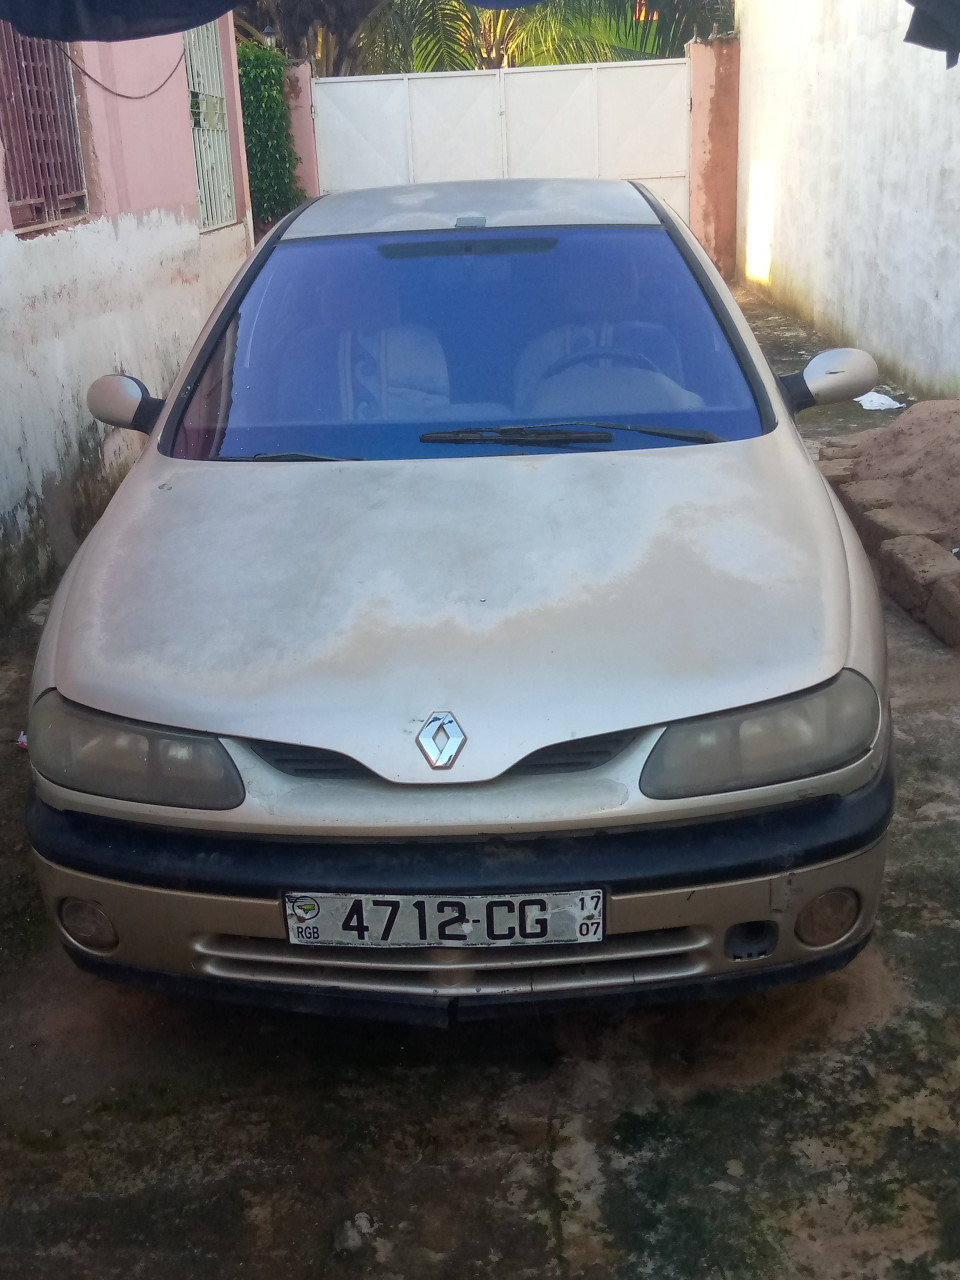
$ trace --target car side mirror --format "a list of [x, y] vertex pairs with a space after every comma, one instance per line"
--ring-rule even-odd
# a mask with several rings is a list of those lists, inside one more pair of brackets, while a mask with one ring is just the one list
[[99, 378], [90, 385], [87, 395], [87, 406], [94, 417], [110, 426], [121, 428], [128, 428], [149, 434], [158, 419], [164, 400], [151, 397], [146, 386], [138, 379], [124, 374], [109, 374]]
[[814, 357], [802, 371], [780, 377], [781, 386], [794, 413], [819, 405], [831, 404], [856, 398], [872, 390], [879, 378], [878, 366], [872, 356], [860, 349], [842, 348], [825, 351]]

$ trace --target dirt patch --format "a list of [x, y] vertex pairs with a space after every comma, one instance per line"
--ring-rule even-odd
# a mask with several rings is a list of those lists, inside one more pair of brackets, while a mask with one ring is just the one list
[[[808, 1055], [825, 1052], [887, 1023], [908, 998], [903, 984], [890, 972], [879, 949], [871, 945], [846, 969], [814, 982], [755, 995], [631, 1013], [620, 1022], [605, 1024], [598, 1049], [604, 1062], [644, 1063], [647, 1084], [655, 1095], [682, 1102], [710, 1089], [745, 1089], [773, 1081]], [[568, 1052], [584, 1052], [584, 1046], [575, 1042], [585, 1033], [582, 1023], [558, 1029], [558, 1043]]]
[[914, 1190], [907, 1188], [902, 1195], [895, 1221], [872, 1225], [851, 1203], [842, 1174], [837, 1183], [793, 1213], [782, 1224], [789, 1237], [794, 1267], [789, 1273], [791, 1277], [815, 1277], [819, 1280], [895, 1280], [907, 1276], [930, 1277], [956, 1274], [946, 1271], [904, 1269], [904, 1264], [913, 1264], [925, 1254], [936, 1222], [936, 1206]]
[[78, 971], [53, 939], [53, 927], [43, 918], [39, 931], [44, 951], [9, 990], [0, 1015], [0, 1114], [6, 1124], [17, 1126], [62, 1124], [97, 1098], [153, 1080], [155, 1064], [166, 1057], [165, 1080], [187, 1066], [185, 1060], [191, 1020], [198, 1012], [188, 1001], [180, 1004], [135, 988], [99, 982]]
[[853, 460], [852, 477], [855, 481], [883, 481], [889, 483], [894, 506], [920, 509], [933, 515], [948, 529], [952, 548], [960, 543], [960, 400], [922, 401], [909, 408], [890, 425], [864, 431], [838, 439], [825, 441], [821, 449], [821, 458], [845, 458]]

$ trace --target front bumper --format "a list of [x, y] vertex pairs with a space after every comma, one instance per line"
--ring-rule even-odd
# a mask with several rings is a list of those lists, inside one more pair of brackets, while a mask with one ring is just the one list
[[[577, 836], [438, 842], [324, 842], [224, 838], [132, 824], [54, 810], [34, 798], [27, 816], [44, 896], [54, 920], [65, 896], [99, 902], [117, 928], [120, 944], [106, 957], [63, 939], [82, 967], [219, 995], [302, 1008], [388, 1013], [433, 1022], [505, 1011], [512, 1005], [569, 998], [668, 996], [681, 991], [699, 995], [734, 984], [755, 987], [814, 975], [847, 962], [868, 939], [875, 916], [894, 792], [890, 766], [864, 788], [846, 797], [823, 797], [775, 810], [719, 820]], [[517, 893], [581, 887], [601, 884], [607, 892], [607, 937], [597, 945], [507, 949], [381, 949], [292, 947], [286, 939], [280, 895], [286, 889], [366, 893]], [[862, 909], [852, 929], [828, 948], [802, 945], [794, 931], [797, 914], [817, 894], [838, 886], [856, 890]], [[772, 927], [758, 953], [731, 943], [731, 929], [760, 922]]]

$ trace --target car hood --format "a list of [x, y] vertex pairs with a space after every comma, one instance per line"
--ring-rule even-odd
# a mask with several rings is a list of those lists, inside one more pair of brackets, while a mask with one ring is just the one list
[[[310, 745], [344, 752], [390, 780], [412, 783], [478, 781], [494, 777], [531, 751], [563, 740], [670, 721], [796, 692], [831, 677], [844, 665], [849, 635], [849, 592], [842, 540], [828, 493], [792, 429], [783, 425], [763, 438], [720, 445], [609, 452], [372, 462], [193, 462], [162, 457], [151, 443], [84, 546], [67, 590], [53, 647], [53, 682], [68, 699], [130, 718], [241, 737]], [[468, 740], [451, 769], [434, 772], [416, 746], [416, 735], [433, 712], [453, 712]]]

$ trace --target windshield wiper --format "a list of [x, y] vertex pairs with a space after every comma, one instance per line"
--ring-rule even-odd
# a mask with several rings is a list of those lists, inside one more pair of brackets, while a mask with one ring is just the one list
[[319, 455], [303, 452], [282, 452], [280, 453], [259, 453], [253, 456], [253, 460], [280, 461], [362, 461], [362, 458]]
[[530, 444], [542, 447], [582, 443], [610, 442], [614, 438], [609, 430], [598, 434], [594, 428], [596, 424], [588, 424], [589, 430], [567, 430], [568, 424], [555, 424], [490, 428], [464, 428], [420, 434], [419, 440], [424, 443], [471, 443]]
[[726, 442], [725, 438], [706, 430], [647, 426], [600, 421], [572, 420], [544, 424], [548, 429], [569, 428], [591, 428], [609, 431], [629, 431], [647, 435], [698, 443], [717, 443]]
[[426, 433], [419, 437], [422, 443], [477, 443], [477, 442], [538, 444], [544, 447], [563, 444], [607, 442], [613, 440], [612, 431], [626, 431], [692, 443], [705, 444], [724, 442], [724, 438], [706, 430], [644, 426], [603, 421], [570, 420], [524, 426], [507, 426], [499, 428], [466, 428]]

